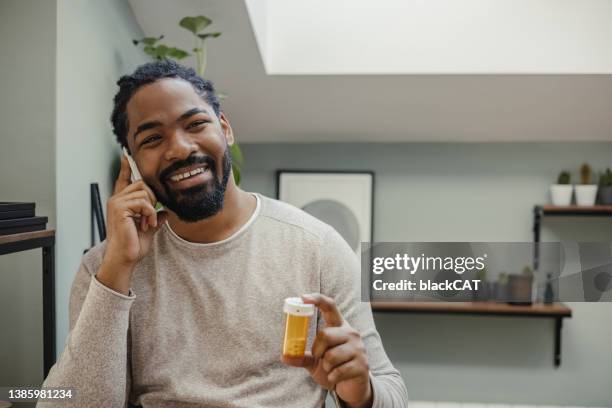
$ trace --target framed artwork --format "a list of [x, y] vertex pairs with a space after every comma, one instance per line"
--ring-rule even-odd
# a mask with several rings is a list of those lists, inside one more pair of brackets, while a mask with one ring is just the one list
[[277, 170], [277, 198], [301, 209], [335, 228], [357, 254], [361, 253], [361, 242], [373, 242], [373, 205], [374, 173], [370, 171], [321, 171], [299, 170]]

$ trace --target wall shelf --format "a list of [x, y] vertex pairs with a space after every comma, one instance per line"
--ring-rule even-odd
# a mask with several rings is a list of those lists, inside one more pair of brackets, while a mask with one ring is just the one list
[[561, 331], [564, 318], [571, 318], [572, 314], [572, 310], [562, 303], [545, 304], [537, 303], [530, 305], [511, 305], [506, 303], [490, 302], [378, 302], [374, 301], [371, 304], [373, 312], [393, 312], [427, 314], [442, 314], [465, 315], [517, 317], [540, 318], [549, 318], [554, 319], [555, 323], [554, 354], [553, 358], [554, 366], [559, 367], [561, 363]]
[[568, 206], [536, 205], [533, 209], [533, 226], [534, 246], [533, 269], [537, 271], [539, 266], [539, 245], [537, 245], [540, 241], [542, 220], [544, 216], [577, 216], [600, 217], [612, 216], [612, 206], [608, 205], [584, 206], [580, 206], [574, 205]]
[[572, 317], [572, 310], [562, 303], [522, 305], [511, 305], [506, 303], [492, 302], [485, 302], [371, 302], [373, 311], [391, 311], [419, 313], [454, 314], [490, 315], [513, 316], [540, 317]]
[[541, 215], [562, 216], [601, 216], [612, 215], [612, 205], [581, 206], [574, 205], [566, 206], [543, 205], [534, 207], [534, 212], [538, 211]]

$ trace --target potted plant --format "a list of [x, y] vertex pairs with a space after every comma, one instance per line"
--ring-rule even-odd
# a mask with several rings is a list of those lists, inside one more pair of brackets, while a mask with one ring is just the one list
[[612, 171], [608, 167], [605, 172], [600, 175], [599, 189], [600, 203], [604, 205], [612, 205]]
[[480, 281], [478, 290], [473, 291], [473, 301], [489, 301], [491, 293], [490, 292], [489, 282], [487, 280], [487, 268], [483, 268], [476, 272], [476, 279]]
[[577, 206], [594, 206], [597, 194], [597, 190], [598, 186], [592, 183], [592, 174], [591, 167], [587, 164], [583, 164], [580, 169], [581, 179], [581, 184], [575, 186], [576, 202]]
[[530, 266], [525, 266], [521, 274], [512, 274], [508, 275], [508, 302], [512, 304], [521, 304], [526, 305], [532, 303], [533, 285], [533, 270]]
[[558, 206], [566, 206], [570, 205], [572, 197], [573, 187], [570, 183], [571, 179], [569, 172], [563, 170], [559, 175], [557, 179], [557, 184], [550, 186], [550, 191], [553, 205]]
[[506, 272], [501, 272], [498, 277], [498, 281], [494, 285], [494, 299], [498, 301], [504, 301], [507, 299], [508, 275]]

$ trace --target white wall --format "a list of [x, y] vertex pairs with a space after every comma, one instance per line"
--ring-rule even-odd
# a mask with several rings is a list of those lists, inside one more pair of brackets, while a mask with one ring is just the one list
[[265, 40], [265, 47], [259, 46], [269, 74], [376, 74], [437, 73], [612, 73], [612, 3], [607, 0], [372, 0], [269, 0], [264, 3], [246, 1], [256, 33], [266, 31], [266, 37], [256, 36], [258, 42]]
[[99, 182], [104, 207], [113, 185], [111, 168], [120, 151], [112, 133], [110, 119], [113, 97], [117, 89], [116, 82], [121, 75], [131, 72], [137, 65], [149, 61], [144, 54], [131, 43], [132, 39], [142, 38], [142, 34], [126, 1], [120, 0], [58, 0], [57, 59], [57, 223], [58, 227], [57, 244], [57, 326], [58, 354], [62, 351], [68, 329], [68, 303], [70, 286], [79, 264], [84, 249], [90, 247], [90, 206], [89, 195], [90, 183]]
[[[580, 165], [587, 160], [595, 170], [612, 165], [612, 142], [600, 143], [418, 144], [241, 144], [245, 157], [243, 188], [275, 196], [275, 170], [280, 168], [311, 169], [375, 170], [374, 237], [376, 241], [421, 242], [426, 241], [494, 241], [507, 242], [532, 240], [532, 209], [535, 204], [546, 203], [548, 187], [561, 169], [571, 170], [576, 180]], [[553, 327], [551, 321], [533, 319], [394, 314], [376, 314], [375, 319], [388, 354], [405, 379], [411, 399], [418, 400], [512, 403], [612, 407], [610, 384], [612, 376], [612, 334], [612, 303], [573, 303], [574, 317], [565, 321], [562, 345], [562, 366], [555, 370], [553, 366]], [[542, 240], [557, 241], [612, 241], [612, 218], [545, 218]]]
[[[1, 0], [0, 5], [0, 48], [2, 52], [0, 63], [0, 201], [21, 201], [36, 202], [36, 214], [49, 217], [49, 228], [55, 227], [55, 60], [56, 10], [54, 1], [20, 0]], [[38, 385], [42, 379], [42, 272], [41, 249], [0, 256], [0, 386], [17, 385]]]

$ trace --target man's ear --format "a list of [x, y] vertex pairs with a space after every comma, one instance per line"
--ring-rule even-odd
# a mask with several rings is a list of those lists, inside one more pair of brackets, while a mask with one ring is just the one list
[[227, 141], [228, 145], [233, 145], [235, 141], [233, 133], [233, 131], [229, 122], [229, 121], [223, 112], [221, 112], [219, 116], [220, 123], [225, 137]]

